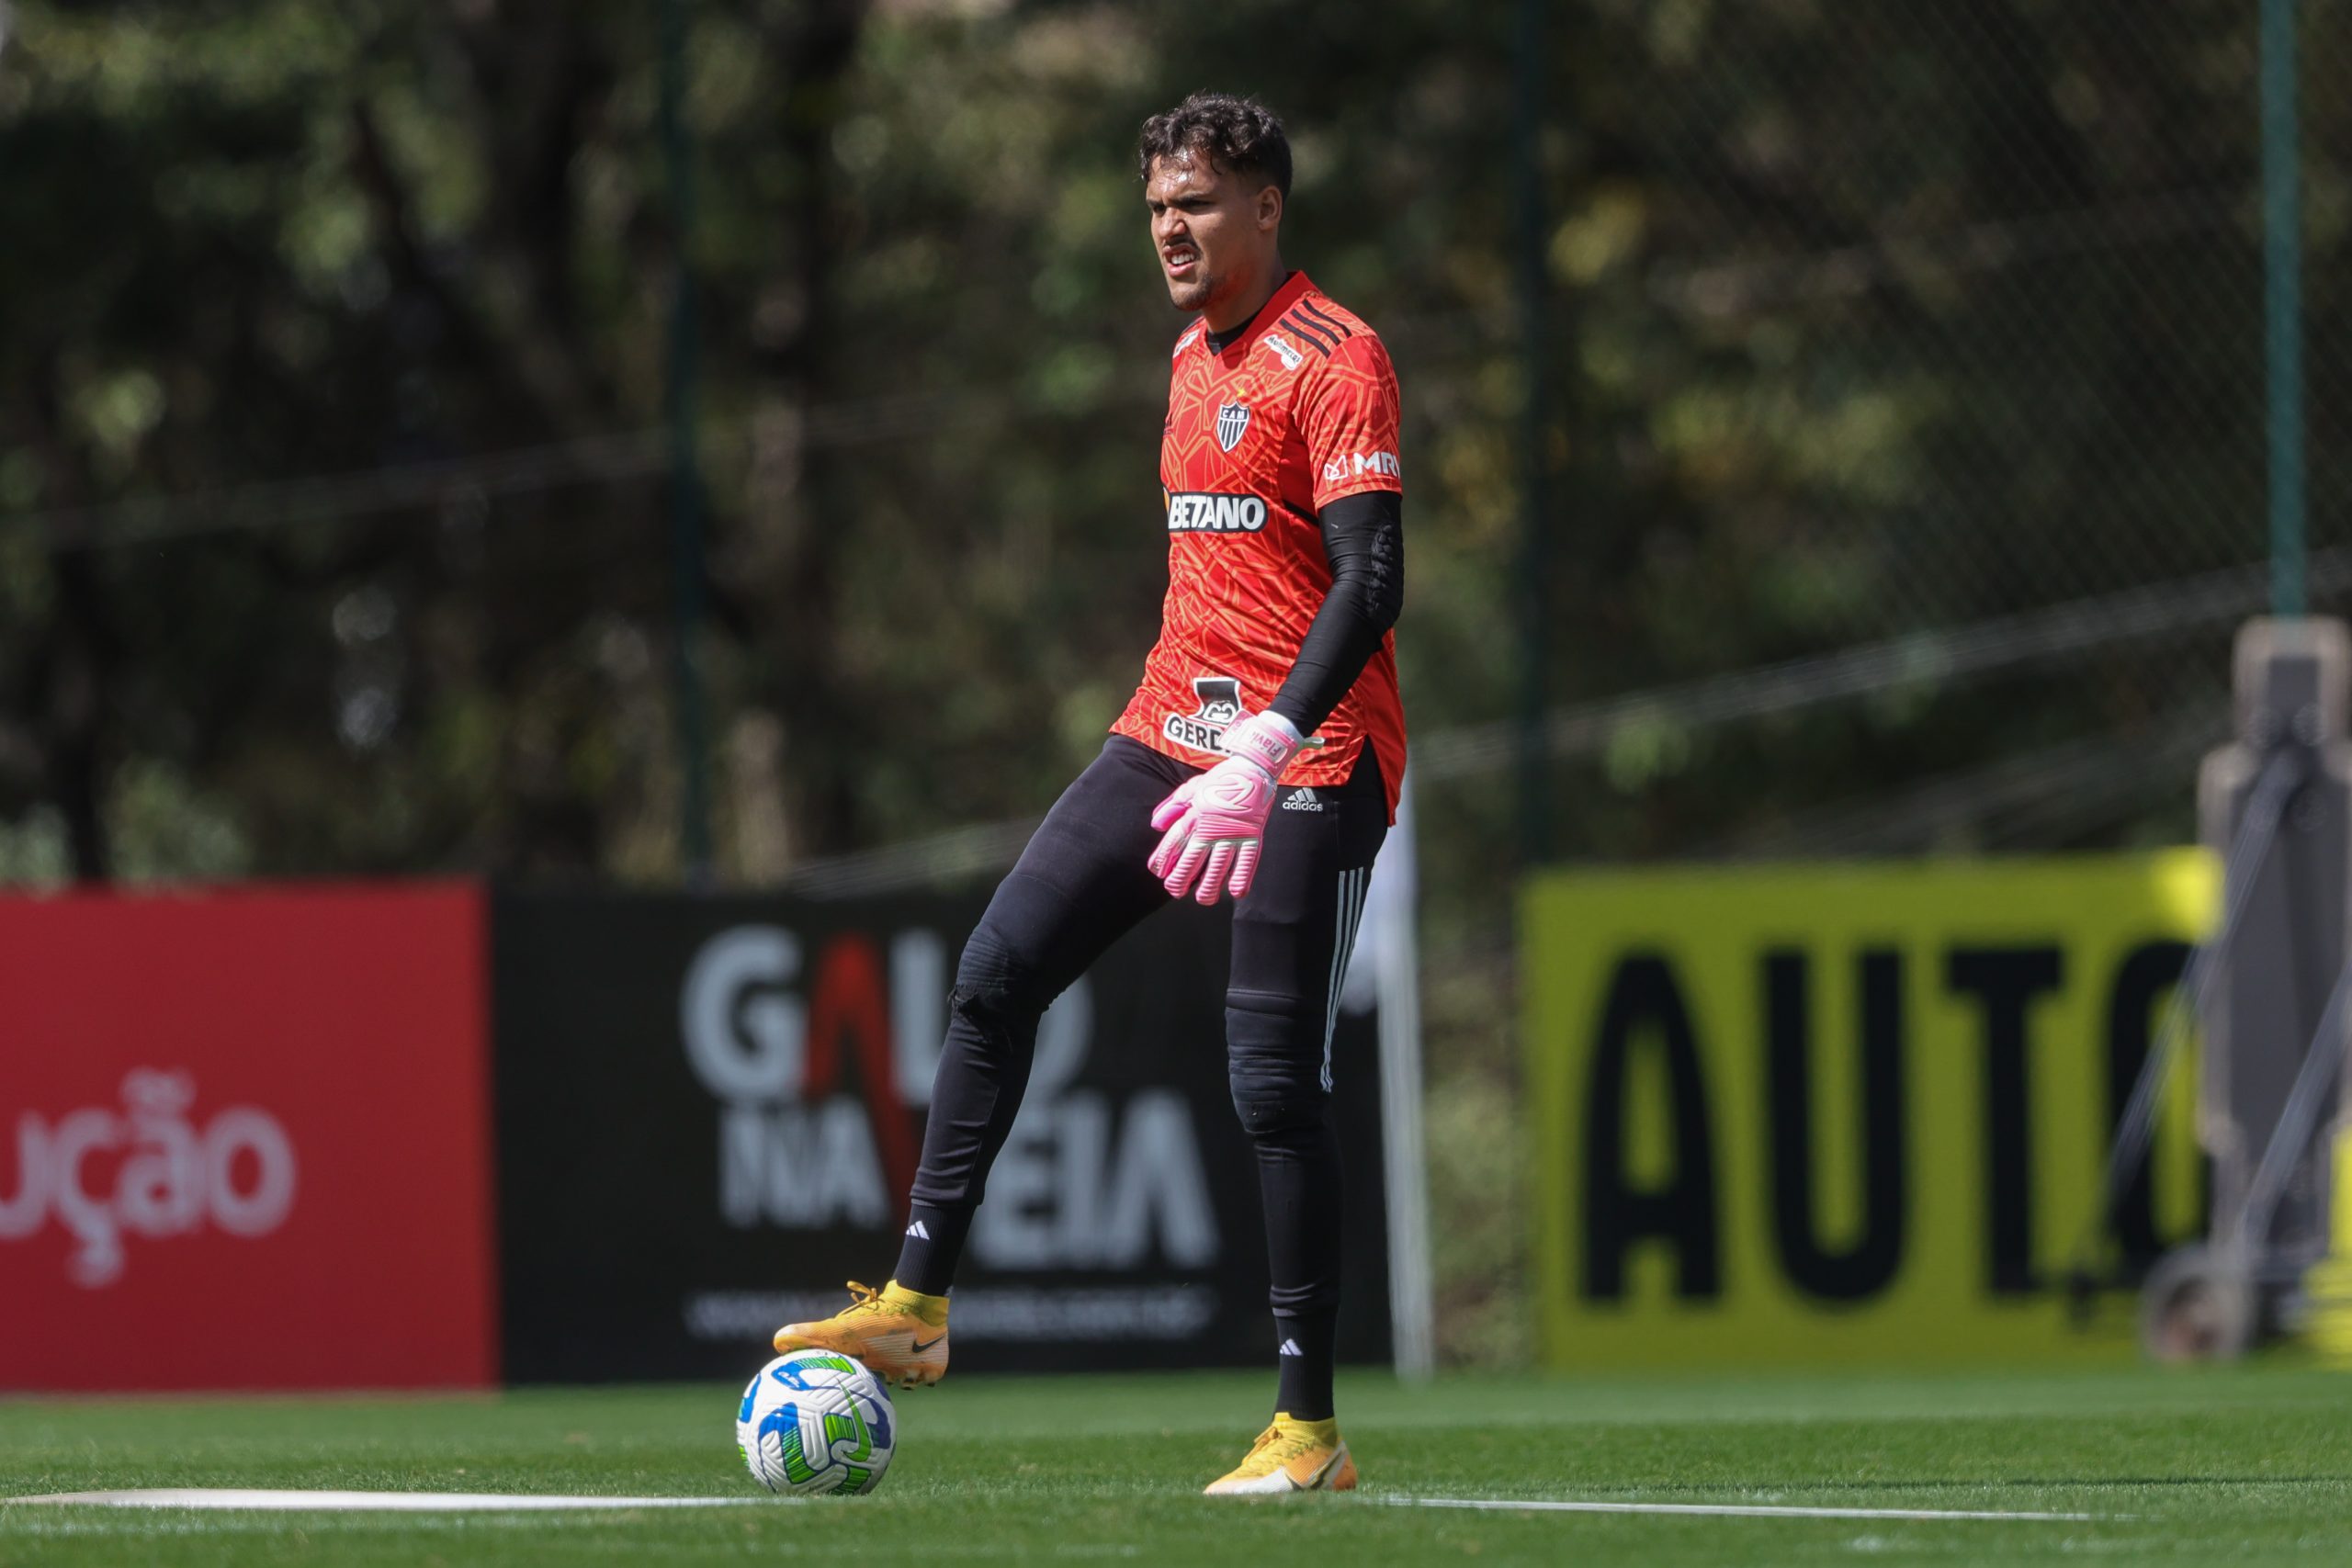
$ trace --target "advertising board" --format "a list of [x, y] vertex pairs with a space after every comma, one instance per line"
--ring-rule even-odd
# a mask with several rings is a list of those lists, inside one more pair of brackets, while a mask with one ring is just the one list
[[[881, 1284], [895, 1260], [956, 955], [983, 903], [970, 896], [865, 901], [502, 894], [496, 900], [493, 960], [506, 1371], [518, 1382], [742, 1375], [781, 1321], [824, 1315], [847, 1303], [844, 1280]], [[1222, 1037], [1227, 919], [1185, 904], [1162, 912], [1115, 947], [1046, 1015], [1021, 1118], [993, 1171], [955, 1295], [956, 1367], [1064, 1370], [1269, 1363], [1272, 1330], [1254, 1156], [1230, 1103]], [[1338, 1122], [1350, 1175], [1343, 1359], [1388, 1359], [1388, 1297], [1374, 1016], [1342, 1010], [1335, 1048]]]
[[83, 893], [0, 899], [0, 1390], [41, 1391], [447, 1387], [495, 1381], [493, 1251], [489, 1201], [484, 899], [470, 886], [414, 886], [163, 894]]
[[[2095, 1204], [2112, 1131], [2190, 951], [2217, 907], [2218, 868], [2201, 851], [2045, 860], [1547, 874], [1523, 891], [1521, 931], [1537, 1312], [1545, 1359], [1555, 1367], [2051, 1359], [2129, 1353], [2129, 1314], [2105, 1314], [2086, 1327], [2068, 1314], [2063, 1274]], [[2191, 1122], [2194, 1072], [2174, 1073], [2151, 1164], [2127, 1191], [2115, 1225], [2120, 1251], [2143, 1260], [2201, 1230], [2205, 1177]]]

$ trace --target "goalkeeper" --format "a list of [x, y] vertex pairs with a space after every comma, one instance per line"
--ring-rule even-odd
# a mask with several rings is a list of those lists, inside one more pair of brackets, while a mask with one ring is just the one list
[[1145, 123], [1138, 152], [1152, 239], [1172, 303], [1193, 317], [1175, 341], [1161, 459], [1170, 572], [1160, 632], [1139, 685], [1099, 756], [1063, 794], [1000, 886], [961, 954], [904, 1245], [891, 1283], [830, 1319], [779, 1330], [779, 1350], [821, 1347], [854, 1354], [899, 1383], [933, 1382], [947, 1367], [948, 1292], [990, 1168], [1021, 1104], [1040, 1014], [1114, 941], [1170, 898], [1236, 899], [1226, 1018], [1231, 1095], [1256, 1152], [1268, 1242], [1279, 1379], [1274, 1418], [1238, 1467], [1206, 1488], [1216, 1495], [1352, 1488], [1357, 1474], [1334, 1417], [1333, 1370], [1343, 1176], [1329, 1111], [1335, 1012], [1374, 859], [1393, 816], [1406, 756], [1391, 630], [1399, 608], [1402, 568], [1398, 388], [1385, 351], [1367, 325], [1282, 262], [1279, 233], [1291, 183], [1291, 154], [1279, 120], [1256, 101], [1203, 93]]

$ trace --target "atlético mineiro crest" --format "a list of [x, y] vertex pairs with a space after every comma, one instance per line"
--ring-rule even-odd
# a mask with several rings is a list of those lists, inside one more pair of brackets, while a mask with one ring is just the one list
[[1250, 408], [1245, 403], [1221, 404], [1217, 411], [1216, 434], [1221, 449], [1227, 453], [1232, 452], [1245, 434], [1250, 420]]

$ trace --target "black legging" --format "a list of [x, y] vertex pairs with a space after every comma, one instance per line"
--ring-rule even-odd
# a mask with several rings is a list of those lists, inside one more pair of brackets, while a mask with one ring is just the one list
[[[1328, 1416], [1331, 1337], [1339, 1296], [1341, 1169], [1329, 1115], [1331, 1035], [1338, 998], [1374, 857], [1385, 832], [1385, 791], [1369, 745], [1346, 785], [1278, 790], [1251, 891], [1236, 907], [1226, 1011], [1229, 1076], [1236, 1108], [1257, 1149], [1286, 1409], [1298, 1416]], [[929, 1294], [946, 1291], [991, 1166], [1021, 1105], [1041, 1013], [1114, 941], [1171, 899], [1145, 864], [1159, 836], [1148, 821], [1154, 807], [1197, 769], [1116, 736], [1057, 801], [993, 897], [960, 958], [912, 1201], [913, 1219], [897, 1280]]]

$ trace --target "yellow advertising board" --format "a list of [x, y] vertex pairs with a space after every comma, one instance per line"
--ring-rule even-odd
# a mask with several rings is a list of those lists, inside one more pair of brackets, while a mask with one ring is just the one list
[[[1545, 873], [1522, 890], [1521, 954], [1538, 1321], [1545, 1359], [1558, 1368], [2036, 1360], [2114, 1357], [2133, 1343], [2128, 1312], [2069, 1314], [2064, 1275], [2098, 1194], [2112, 1129], [2188, 958], [2217, 910], [2219, 868], [2201, 850], [2033, 860]], [[2151, 1162], [2118, 1206], [2110, 1251], [2146, 1258], [2201, 1230], [2205, 1179], [2192, 1128], [2193, 1071], [2174, 1071]]]

